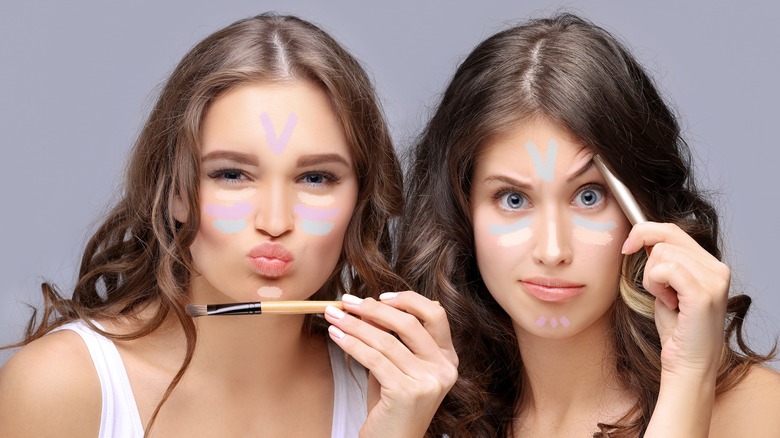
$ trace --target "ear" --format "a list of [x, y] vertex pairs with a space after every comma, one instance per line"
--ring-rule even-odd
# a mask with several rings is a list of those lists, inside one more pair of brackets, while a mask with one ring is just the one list
[[188, 205], [180, 195], [176, 195], [173, 200], [171, 208], [171, 212], [173, 216], [178, 222], [183, 223], [187, 222], [188, 216]]

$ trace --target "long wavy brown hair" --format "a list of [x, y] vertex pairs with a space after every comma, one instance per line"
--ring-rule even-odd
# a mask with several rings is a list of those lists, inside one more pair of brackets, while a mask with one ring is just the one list
[[[121, 200], [115, 205], [86, 245], [72, 299], [64, 298], [51, 283], [42, 284], [44, 303], [42, 311], [32, 315], [22, 342], [5, 348], [24, 346], [70, 321], [84, 320], [96, 331], [114, 340], [133, 340], [154, 332], [171, 316], [180, 323], [186, 337], [186, 357], [145, 428], [148, 433], [160, 409], [186, 371], [196, 346], [196, 332], [192, 318], [185, 313], [190, 279], [195, 274], [189, 249], [199, 228], [198, 180], [200, 161], [200, 124], [211, 102], [224, 91], [249, 82], [281, 83], [304, 80], [322, 88], [328, 95], [350, 146], [359, 186], [356, 206], [347, 230], [341, 257], [326, 283], [311, 298], [333, 300], [346, 291], [360, 296], [376, 296], [384, 290], [398, 290], [402, 283], [389, 267], [392, 245], [388, 225], [403, 209], [402, 175], [389, 132], [370, 79], [358, 61], [323, 30], [297, 17], [266, 14], [236, 22], [207, 37], [187, 53], [168, 79], [132, 150]], [[137, 320], [131, 333], [106, 333], [91, 323], [95, 320], [121, 321], [129, 317]], [[177, 195], [185, 199], [189, 212], [186, 223], [178, 223], [172, 215], [172, 205]], [[324, 330], [325, 320], [309, 317], [303, 328], [308, 334]], [[140, 311], [151, 311], [151, 317], [140, 319]]]
[[[572, 14], [560, 14], [548, 19], [537, 19], [495, 34], [477, 46], [457, 70], [438, 107], [413, 149], [407, 184], [407, 209], [401, 227], [397, 272], [417, 291], [441, 302], [447, 312], [460, 361], [458, 381], [442, 404], [428, 432], [435, 435], [491, 437], [512, 435], [513, 422], [524, 391], [524, 368], [511, 320], [487, 291], [477, 267], [468, 195], [475, 163], [484, 142], [525, 120], [544, 118], [557, 122], [603, 158], [630, 189], [651, 221], [676, 223], [717, 259], [721, 258], [717, 212], [694, 184], [690, 150], [681, 136], [678, 122], [653, 82], [623, 44], [603, 29]], [[661, 346], [653, 315], [653, 298], [642, 286], [644, 251], [624, 259], [619, 297], [613, 304], [611, 342], [617, 358], [617, 376], [637, 401], [616, 424], [598, 424], [598, 437], [640, 437], [648, 423], [658, 396], [661, 370]], [[746, 344], [741, 331], [751, 300], [745, 294], [729, 298], [722, 358], [716, 384], [718, 394], [734, 386], [745, 374], [751, 365], [769, 359], [752, 351]]]

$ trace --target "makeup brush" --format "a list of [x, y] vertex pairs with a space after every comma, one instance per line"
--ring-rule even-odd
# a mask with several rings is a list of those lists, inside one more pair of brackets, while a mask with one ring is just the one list
[[618, 203], [632, 225], [643, 222], [648, 222], [636, 200], [625, 185], [607, 168], [604, 162], [599, 155], [594, 155], [592, 160], [605, 179], [607, 184], [614, 195]]
[[[195, 317], [221, 315], [275, 314], [307, 314], [324, 313], [327, 306], [333, 306], [343, 310], [342, 301], [307, 301], [274, 301], [204, 305], [194, 304], [187, 304], [185, 310], [188, 315]], [[438, 305], [439, 301], [432, 301]]]
[[191, 304], [187, 304], [185, 308], [186, 313], [193, 317], [220, 315], [272, 314], [303, 314], [324, 313], [326, 307], [330, 305], [338, 308], [343, 309], [342, 301], [268, 301], [266, 302], [255, 302], [220, 304], [207, 305]]

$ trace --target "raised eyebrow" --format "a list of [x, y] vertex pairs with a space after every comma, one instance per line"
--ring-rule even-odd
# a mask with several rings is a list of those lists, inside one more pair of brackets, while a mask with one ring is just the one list
[[566, 182], [569, 183], [583, 174], [589, 170], [594, 164], [592, 157], [581, 167], [581, 168], [572, 173], [567, 177]]
[[487, 184], [494, 182], [500, 182], [509, 185], [514, 186], [520, 189], [531, 190], [533, 187], [531, 183], [500, 175], [494, 176], [488, 176], [482, 181]]
[[201, 162], [204, 163], [221, 159], [232, 161], [243, 164], [254, 166], [258, 166], [259, 162], [255, 156], [250, 154], [241, 153], [233, 151], [218, 150], [208, 153], [201, 158]]
[[352, 165], [340, 154], [336, 153], [326, 153], [324, 154], [312, 154], [301, 156], [297, 161], [297, 167], [307, 167], [321, 164], [332, 163], [339, 163], [349, 167]]

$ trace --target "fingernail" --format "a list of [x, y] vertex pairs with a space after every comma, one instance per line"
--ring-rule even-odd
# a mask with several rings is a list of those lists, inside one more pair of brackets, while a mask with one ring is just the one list
[[337, 319], [342, 319], [345, 315], [345, 313], [341, 310], [334, 306], [327, 306], [324, 312], [328, 315], [333, 317]]
[[328, 330], [332, 337], [336, 338], [337, 339], [342, 339], [345, 335], [346, 334], [337, 327], [335, 326], [330, 325], [332, 326], [329, 326]]
[[621, 249], [621, 253], [625, 255], [628, 247], [630, 243], [630, 239], [628, 238], [627, 238], [624, 243]]
[[342, 301], [347, 303], [356, 305], [360, 304], [363, 300], [360, 298], [356, 296], [349, 294], [344, 294], [342, 297]]
[[396, 292], [388, 292], [380, 294], [379, 299], [383, 301], [386, 300], [390, 300], [396, 297], [399, 294]]

